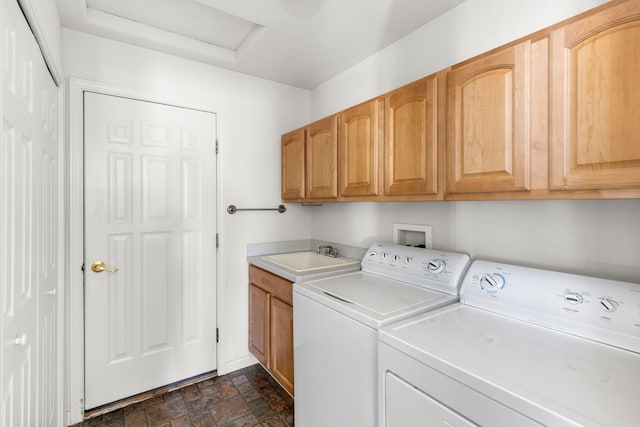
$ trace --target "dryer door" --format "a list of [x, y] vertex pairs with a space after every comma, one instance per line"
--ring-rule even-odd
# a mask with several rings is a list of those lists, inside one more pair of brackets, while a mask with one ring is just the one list
[[443, 427], [475, 427], [476, 425], [441, 404], [420, 390], [390, 372], [386, 372], [386, 400], [385, 423], [386, 427], [421, 425]]

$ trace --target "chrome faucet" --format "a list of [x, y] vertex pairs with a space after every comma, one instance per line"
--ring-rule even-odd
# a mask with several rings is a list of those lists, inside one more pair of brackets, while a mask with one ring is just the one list
[[318, 247], [317, 252], [319, 254], [336, 258], [339, 256], [338, 253], [337, 249], [330, 245], [322, 245]]

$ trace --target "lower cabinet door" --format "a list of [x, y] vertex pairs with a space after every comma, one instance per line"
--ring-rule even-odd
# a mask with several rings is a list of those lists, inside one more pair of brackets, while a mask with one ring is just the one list
[[268, 292], [252, 284], [249, 284], [249, 348], [251, 353], [267, 368], [269, 364], [270, 335], [269, 330], [270, 325], [269, 321], [270, 313], [270, 296]]
[[276, 298], [271, 298], [271, 343], [270, 370], [275, 377], [290, 394], [293, 395], [294, 386], [293, 343], [293, 310], [292, 306]]

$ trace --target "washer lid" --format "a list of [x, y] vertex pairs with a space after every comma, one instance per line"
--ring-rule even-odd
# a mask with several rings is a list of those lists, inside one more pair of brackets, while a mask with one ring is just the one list
[[381, 328], [380, 340], [390, 345], [480, 392], [546, 425], [564, 425], [570, 420], [581, 425], [637, 425], [640, 415], [638, 392], [640, 388], [640, 354], [625, 350], [461, 304], [456, 304], [437, 311], [428, 313]]
[[340, 277], [340, 279], [328, 279], [310, 282], [309, 286], [327, 295], [376, 313], [381, 316], [387, 316], [393, 313], [413, 307], [428, 304], [443, 298], [443, 293], [408, 285], [394, 280], [387, 279], [364, 273]]
[[375, 329], [390, 323], [453, 303], [458, 302], [458, 297], [435, 291], [418, 287], [394, 280], [384, 278], [364, 272], [355, 272], [347, 274], [309, 282], [295, 283], [293, 288], [294, 292], [294, 306], [298, 294], [309, 298], [355, 320]]

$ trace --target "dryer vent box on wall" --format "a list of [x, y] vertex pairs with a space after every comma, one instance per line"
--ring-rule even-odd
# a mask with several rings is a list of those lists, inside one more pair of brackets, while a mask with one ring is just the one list
[[395, 244], [411, 246], [417, 247], [432, 248], [432, 229], [431, 225], [398, 224], [393, 224], [393, 243]]

